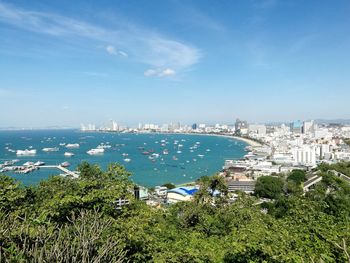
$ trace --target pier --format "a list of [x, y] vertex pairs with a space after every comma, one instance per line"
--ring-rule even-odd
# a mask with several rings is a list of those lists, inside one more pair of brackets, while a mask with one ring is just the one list
[[40, 168], [47, 168], [52, 169], [52, 168], [61, 170], [64, 173], [73, 177], [74, 178], [79, 178], [79, 175], [76, 173], [72, 171], [71, 171], [64, 167], [60, 165], [42, 165], [44, 166], [40, 166]]

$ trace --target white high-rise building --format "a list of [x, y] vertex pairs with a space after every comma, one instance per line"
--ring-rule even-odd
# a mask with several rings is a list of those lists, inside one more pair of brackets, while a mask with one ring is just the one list
[[118, 131], [119, 129], [118, 123], [116, 121], [112, 121], [112, 131]]
[[312, 165], [310, 166], [316, 165], [316, 147], [312, 145], [304, 145], [300, 147], [296, 147], [292, 149], [292, 153], [294, 162], [296, 165]]
[[249, 124], [248, 129], [250, 134], [251, 133], [252, 133], [260, 135], [266, 135], [266, 126], [263, 124]]
[[310, 121], [305, 121], [303, 124], [303, 133], [306, 134], [314, 133], [315, 129], [314, 125], [314, 121], [312, 120]]

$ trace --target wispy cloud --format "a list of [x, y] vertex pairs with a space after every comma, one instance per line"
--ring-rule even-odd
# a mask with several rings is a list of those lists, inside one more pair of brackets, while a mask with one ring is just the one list
[[174, 76], [176, 73], [176, 71], [170, 68], [167, 68], [163, 69], [149, 69], [144, 72], [144, 75], [148, 77], [156, 76], [159, 77], [167, 77]]
[[215, 19], [206, 13], [201, 10], [197, 7], [191, 6], [188, 1], [185, 6], [181, 1], [180, 3], [181, 7], [181, 9], [180, 7], [181, 13], [175, 18], [178, 18], [180, 23], [193, 26], [207, 30], [215, 31], [218, 32], [222, 33], [226, 31], [226, 30], [225, 26], [216, 19]]
[[181, 71], [186, 69], [199, 62], [202, 55], [199, 49], [186, 43], [164, 36], [156, 32], [131, 24], [119, 23], [124, 26], [118, 26], [113, 30], [68, 17], [56, 14], [32, 11], [20, 9], [12, 5], [5, 4], [0, 2], [0, 23], [6, 23], [24, 30], [38, 33], [60, 38], [83, 38], [103, 45], [108, 53], [112, 55], [118, 55], [122, 57], [129, 57], [131, 61], [138, 63], [143, 63], [147, 67], [155, 68], [158, 72], [162, 69], [170, 68], [176, 71]]
[[117, 55], [124, 57], [128, 57], [128, 54], [126, 52], [119, 50], [117, 50], [114, 46], [110, 45], [107, 45], [106, 48], [107, 53], [111, 55], [114, 55], [119, 56]]

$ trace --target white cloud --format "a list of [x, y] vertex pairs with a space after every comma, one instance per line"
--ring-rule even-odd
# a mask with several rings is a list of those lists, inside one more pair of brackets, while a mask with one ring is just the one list
[[106, 48], [107, 53], [109, 53], [111, 55], [121, 56], [124, 57], [128, 57], [128, 54], [126, 52], [119, 50], [117, 50], [114, 46], [110, 45], [106, 46]]
[[156, 76], [157, 77], [167, 77], [174, 76], [176, 73], [176, 71], [170, 68], [167, 68], [163, 69], [149, 69], [144, 72], [144, 75], [148, 77]]
[[148, 77], [149, 76], [153, 76], [157, 75], [157, 71], [153, 69], [149, 69], [145, 71], [144, 74], [144, 75]]
[[118, 51], [118, 54], [124, 57], [128, 57], [128, 54], [126, 52], [122, 51]]
[[[169, 68], [178, 71], [186, 69], [199, 62], [202, 55], [198, 49], [186, 43], [166, 37], [158, 33], [133, 24], [128, 23], [122, 20], [114, 26], [115, 30], [112, 30], [74, 19], [64, 16], [55, 14], [23, 10], [11, 5], [0, 2], [0, 23], [4, 23], [12, 25], [21, 29], [64, 39], [68, 38], [78, 40], [81, 38], [96, 42], [99, 46], [103, 43], [110, 43], [105, 47], [105, 51], [112, 55], [118, 55], [124, 57], [130, 56], [130, 60], [134, 62], [143, 64], [147, 67], [164, 69]], [[85, 46], [86, 41], [82, 42]], [[79, 42], [77, 46], [82, 45]], [[122, 51], [127, 50], [128, 52]]]
[[160, 76], [172, 76], [176, 74], [176, 73], [173, 69], [168, 68], [164, 69], [162, 72], [161, 70]]
[[110, 45], [109, 44], [106, 48], [107, 53], [109, 53], [111, 55], [117, 55], [118, 54], [114, 46]]

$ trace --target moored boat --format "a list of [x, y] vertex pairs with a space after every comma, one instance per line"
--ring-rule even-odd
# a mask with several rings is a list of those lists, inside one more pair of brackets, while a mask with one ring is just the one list
[[24, 150], [17, 150], [16, 155], [25, 156], [32, 155], [36, 155], [36, 151], [37, 152], [35, 149], [31, 149], [31, 150], [26, 149]]
[[90, 155], [94, 155], [103, 154], [104, 153], [104, 149], [103, 149], [95, 148], [97, 149], [92, 149], [86, 152]]

